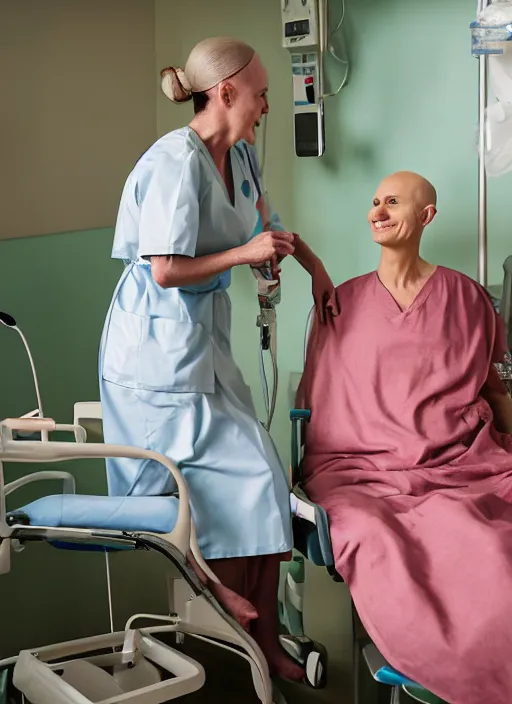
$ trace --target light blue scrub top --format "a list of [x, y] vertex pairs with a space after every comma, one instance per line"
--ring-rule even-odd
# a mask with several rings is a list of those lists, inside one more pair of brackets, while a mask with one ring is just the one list
[[[257, 419], [251, 395], [230, 352], [231, 305], [226, 291], [231, 281], [230, 270], [194, 286], [164, 289], [153, 281], [148, 256], [157, 255], [205, 256], [242, 245], [263, 228], [256, 206], [260, 180], [255, 150], [243, 141], [230, 150], [235, 196], [233, 205], [224, 183], [203, 141], [187, 126], [163, 136], [140, 158], [124, 186], [116, 227], [112, 256], [127, 264], [111, 302], [101, 340], [99, 368], [105, 442], [134, 445], [162, 452], [176, 463], [188, 482], [200, 546], [206, 559], [287, 552], [292, 546], [288, 480], [271, 438]], [[175, 487], [166, 470], [155, 462], [116, 458], [106, 461], [110, 495], [153, 495], [173, 492]], [[272, 228], [282, 229], [278, 216], [272, 212]]]

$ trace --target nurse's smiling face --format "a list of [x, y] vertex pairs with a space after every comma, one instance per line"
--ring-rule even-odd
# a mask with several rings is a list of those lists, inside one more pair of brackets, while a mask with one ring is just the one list
[[256, 139], [256, 129], [264, 115], [268, 113], [269, 109], [267, 98], [268, 88], [268, 75], [258, 55], [256, 53], [253, 58], [245, 68], [233, 77], [222, 82], [216, 87], [218, 100], [221, 106], [232, 143], [244, 139], [250, 144], [254, 144]]

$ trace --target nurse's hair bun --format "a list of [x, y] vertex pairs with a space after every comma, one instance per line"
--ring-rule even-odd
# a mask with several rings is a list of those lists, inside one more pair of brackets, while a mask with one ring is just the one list
[[192, 98], [192, 93], [205, 93], [223, 81], [234, 76], [244, 69], [252, 60], [255, 55], [255, 50], [244, 42], [228, 37], [213, 37], [199, 42], [194, 48], [189, 56], [184, 69], [172, 67], [164, 68], [161, 73], [161, 86], [164, 93], [170, 100], [176, 103], [184, 102]]
[[182, 68], [168, 67], [161, 71], [161, 88], [166, 97], [175, 103], [186, 102], [192, 98], [192, 88]]

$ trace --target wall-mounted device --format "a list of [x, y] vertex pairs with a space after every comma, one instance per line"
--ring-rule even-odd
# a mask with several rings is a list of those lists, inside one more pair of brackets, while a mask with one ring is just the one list
[[311, 156], [315, 157], [322, 156], [325, 150], [324, 111], [323, 59], [326, 43], [326, 0], [281, 0], [283, 47], [289, 50], [291, 57], [294, 109], [294, 138], [296, 155], [302, 157]]

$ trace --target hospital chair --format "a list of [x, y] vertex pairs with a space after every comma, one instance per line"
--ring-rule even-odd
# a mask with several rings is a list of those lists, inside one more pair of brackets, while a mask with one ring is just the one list
[[[123, 631], [113, 632], [112, 604], [109, 598], [111, 633], [25, 650], [18, 655], [0, 661], [0, 702], [5, 694], [7, 674], [12, 674], [12, 685], [33, 704], [91, 704], [97, 702], [143, 704], [160, 704], [197, 691], [205, 682], [204, 668], [198, 662], [159, 640], [158, 636], [172, 633], [180, 644], [185, 634], [231, 652], [249, 662], [255, 691], [262, 704], [285, 704], [284, 698], [270, 680], [267, 663], [256, 642], [222, 608], [193, 571], [187, 558], [189, 551], [211, 580], [219, 582], [200, 554], [189, 503], [187, 484], [176, 466], [161, 454], [139, 448], [99, 443], [87, 443], [87, 433], [82, 424], [86, 419], [101, 421], [101, 403], [75, 403], [73, 424], [58, 424], [44, 417], [34, 364], [27, 342], [11, 316], [0, 313], [0, 322], [20, 333], [31, 363], [39, 409], [20, 418], [6, 419], [0, 423], [0, 576], [10, 571], [11, 550], [18, 550], [29, 542], [45, 542], [56, 548], [102, 551], [106, 553], [137, 549], [154, 550], [168, 559], [175, 572], [169, 580], [169, 611], [167, 615], [136, 614], [129, 619]], [[105, 459], [109, 456], [157, 460], [172, 474], [177, 486], [177, 495], [144, 497], [93, 496], [76, 494], [75, 478], [69, 472], [44, 469], [22, 477], [8, 484], [4, 482], [3, 463], [52, 463], [86, 458]], [[62, 480], [62, 493], [44, 497], [8, 512], [5, 500], [22, 487], [47, 480]], [[296, 648], [296, 657], [305, 652], [304, 666], [312, 686], [322, 684], [323, 651], [317, 652], [312, 641], [304, 639]], [[49, 436], [59, 433], [72, 433], [73, 442], [54, 442]], [[133, 626], [139, 619], [154, 624], [139, 628]]]
[[[328, 517], [324, 509], [309, 500], [301, 485], [301, 461], [307, 425], [311, 417], [311, 410], [295, 408], [295, 398], [301, 374], [293, 374], [290, 382], [291, 458], [292, 486], [292, 503], [294, 546], [299, 555], [295, 560], [299, 566], [291, 566], [285, 581], [284, 593], [281, 598], [281, 621], [291, 635], [299, 639], [303, 631], [302, 602], [293, 597], [296, 591], [302, 593], [304, 578], [304, 568], [300, 555], [311, 561], [314, 565], [324, 567], [335, 581], [343, 582], [342, 578], [336, 571], [330, 537]], [[378, 683], [378, 704], [399, 704], [401, 691], [405, 690], [412, 698], [422, 702], [437, 701], [429, 698], [429, 693], [425, 692], [425, 697], [421, 698], [422, 688], [389, 665], [366, 634], [352, 603], [353, 673], [354, 704], [362, 704], [360, 693], [360, 684], [362, 676], [362, 665], [365, 663], [374, 680]], [[307, 318], [304, 348], [304, 362], [306, 358], [307, 344], [312, 325], [314, 308], [312, 308]], [[294, 646], [292, 642], [287, 646], [285, 636], [282, 641], [288, 651], [292, 652]]]
[[[190, 510], [187, 485], [172, 462], [160, 454], [132, 447], [85, 442], [85, 430], [77, 425], [60, 425], [47, 418], [24, 417], [4, 420], [0, 425], [0, 575], [10, 571], [10, 551], [33, 541], [45, 542], [57, 548], [77, 548], [113, 551], [136, 549], [153, 549], [169, 560], [178, 576], [169, 578], [169, 615], [135, 614], [121, 631], [22, 651], [18, 656], [0, 661], [0, 671], [13, 666], [12, 685], [33, 704], [89, 704], [93, 702], [159, 704], [199, 690], [205, 682], [205, 672], [199, 663], [159, 640], [158, 635], [175, 633], [178, 641], [186, 634], [231, 651], [249, 662], [256, 692], [261, 702], [268, 704], [279, 701], [273, 689], [265, 659], [256, 643], [219, 605], [191, 568], [187, 556], [190, 550], [206, 575], [217, 581], [200, 555]], [[3, 462], [51, 463], [82, 458], [128, 457], [157, 460], [174, 476], [178, 490], [177, 497], [122, 497], [76, 495], [74, 477], [69, 472], [44, 470], [27, 475], [6, 485], [3, 478]], [[57, 479], [63, 482], [63, 494], [42, 497], [14, 511], [6, 511], [6, 498], [27, 484]], [[58, 442], [48, 439], [19, 439], [26, 433], [50, 434], [69, 431], [75, 434], [74, 442]], [[135, 628], [136, 620], [154, 622], [151, 626]]]
[[[293, 489], [292, 494], [294, 546], [296, 551], [317, 566], [325, 567], [332, 578], [339, 583], [344, 581], [336, 571], [330, 538], [328, 517], [324, 509], [310, 501], [301, 486], [300, 463], [307, 425], [311, 417], [311, 411], [293, 408], [290, 413], [292, 432], [291, 450], [292, 456], [292, 475]], [[353, 672], [354, 704], [363, 704], [360, 694], [361, 670], [364, 662], [375, 680], [378, 684], [378, 704], [400, 704], [402, 691], [406, 692], [413, 700], [435, 704], [440, 701], [387, 663], [365, 632], [352, 602]], [[303, 631], [303, 618], [301, 604], [293, 595], [297, 592], [303, 593], [304, 572], [300, 558], [294, 558], [300, 567], [290, 568], [285, 583], [285, 592], [281, 602], [282, 613], [281, 621], [295, 640], [300, 638]], [[286, 635], [281, 640], [289, 652], [293, 652], [294, 642], [286, 646]]]

